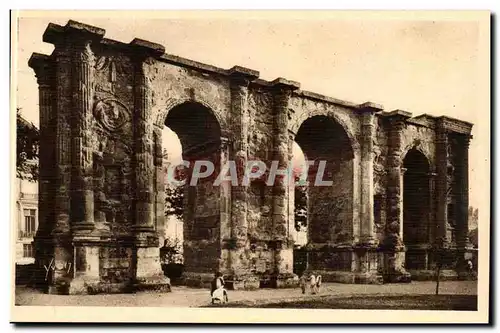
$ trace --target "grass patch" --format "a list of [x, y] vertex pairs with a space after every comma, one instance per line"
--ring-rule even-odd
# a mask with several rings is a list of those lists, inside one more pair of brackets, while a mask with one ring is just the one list
[[287, 301], [282, 301], [267, 303], [252, 303], [244, 302], [230, 303], [223, 305], [211, 305], [218, 307], [257, 308], [293, 308], [316, 309], [376, 309], [399, 310], [450, 310], [477, 311], [477, 295], [399, 295], [395, 296], [373, 295], [364, 295], [362, 296], [345, 297], [331, 296], [319, 296], [315, 298]]

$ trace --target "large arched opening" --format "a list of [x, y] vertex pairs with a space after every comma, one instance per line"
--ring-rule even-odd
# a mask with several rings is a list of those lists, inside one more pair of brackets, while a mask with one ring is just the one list
[[425, 155], [417, 149], [413, 148], [408, 151], [403, 161], [403, 165], [405, 169], [403, 183], [403, 240], [407, 250], [405, 258], [405, 267], [408, 269], [426, 269], [427, 264], [426, 253], [426, 247], [429, 242], [429, 202], [429, 171], [430, 167], [429, 162]]
[[[211, 273], [218, 269], [221, 248], [220, 243], [220, 190], [217, 186], [213, 186], [213, 182], [220, 169], [221, 128], [219, 123], [211, 110], [201, 104], [193, 102], [186, 102], [171, 109], [166, 117], [164, 133], [171, 131], [170, 138], [177, 136], [180, 147], [173, 142], [163, 142], [167, 163], [174, 163], [168, 166], [176, 171], [172, 173], [166, 172], [166, 189], [170, 187], [170, 193], [179, 196], [171, 189], [179, 186], [178, 181], [186, 180], [182, 188], [182, 201], [177, 204], [182, 205], [182, 234], [184, 270], [188, 272]], [[208, 170], [205, 162], [211, 162], [214, 167], [213, 173], [209, 176], [204, 176], [194, 179], [193, 170], [197, 162], [201, 165], [198, 173], [204, 173]], [[189, 162], [189, 165], [179, 166], [182, 161]], [[171, 225], [169, 232], [172, 233]], [[178, 226], [176, 232], [179, 233]]]
[[351, 252], [343, 249], [342, 245], [352, 244], [353, 236], [353, 192], [354, 152], [349, 138], [344, 128], [331, 117], [321, 115], [308, 118], [301, 124], [294, 141], [299, 145], [308, 164], [307, 179], [307, 211], [306, 215], [307, 235], [308, 269], [317, 270], [350, 271], [352, 262]]

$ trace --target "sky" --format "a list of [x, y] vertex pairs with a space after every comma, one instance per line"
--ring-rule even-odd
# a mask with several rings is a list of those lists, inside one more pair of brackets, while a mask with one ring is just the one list
[[414, 116], [425, 113], [438, 116], [445, 115], [474, 123], [469, 159], [470, 205], [479, 208], [479, 216], [489, 214], [489, 144], [490, 140], [489, 85], [489, 68], [484, 66], [489, 60], [489, 49], [485, 50], [483, 42], [484, 27], [473, 20], [459, 17], [455, 19], [429, 20], [416, 19], [409, 16], [404, 19], [342, 17], [334, 19], [328, 16], [292, 15], [271, 20], [264, 16], [244, 14], [237, 18], [233, 15], [211, 16], [205, 13], [181, 17], [175, 14], [152, 20], [143, 15], [123, 14], [119, 17], [103, 14], [97, 17], [81, 12], [62, 16], [54, 12], [54, 17], [22, 18], [18, 20], [17, 102], [25, 117], [38, 125], [38, 89], [33, 70], [26, 65], [32, 52], [51, 54], [53, 46], [42, 42], [42, 35], [49, 22], [65, 25], [69, 18], [105, 29], [107, 38], [128, 42], [137, 37], [165, 45], [167, 53], [224, 68], [240, 65], [260, 71], [260, 77], [267, 80], [283, 77], [300, 82], [302, 89], [356, 103], [369, 101], [382, 104], [386, 111], [400, 109], [412, 112]]

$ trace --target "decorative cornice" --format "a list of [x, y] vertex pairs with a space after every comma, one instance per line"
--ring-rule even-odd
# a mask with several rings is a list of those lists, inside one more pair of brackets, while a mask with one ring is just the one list
[[164, 54], [165, 52], [165, 48], [163, 45], [145, 40], [137, 38], [134, 38], [129, 44], [133, 49], [145, 55], [151, 56], [154, 57], [158, 57]]
[[356, 109], [359, 105], [354, 103], [330, 97], [320, 94], [304, 90], [298, 90], [294, 92], [294, 95], [299, 97], [306, 98], [318, 101], [341, 106], [352, 109]]
[[358, 105], [357, 108], [358, 112], [365, 113], [373, 113], [371, 114], [377, 113], [383, 111], [383, 107], [382, 105], [371, 102], [368, 101], [368, 102], [363, 103]]
[[412, 114], [409, 112], [403, 110], [397, 109], [389, 112], [385, 112], [379, 113], [379, 116], [389, 119], [404, 119], [404, 120], [408, 119], [412, 117]]
[[300, 84], [301, 83], [280, 77], [270, 82], [273, 88], [282, 89], [287, 89], [292, 91], [297, 90], [300, 88]]
[[456, 119], [445, 116], [442, 116], [437, 118], [439, 128], [446, 131], [451, 132], [462, 134], [470, 135], [473, 125], [471, 123]]
[[37, 53], [33, 53], [28, 62], [28, 66], [34, 70], [39, 84], [48, 84], [53, 77], [53, 62], [50, 56], [42, 54]]
[[258, 78], [260, 74], [258, 71], [237, 65], [232, 67], [232, 68], [228, 70], [228, 75], [232, 78], [238, 80], [242, 79], [250, 82]]
[[89, 39], [94, 40], [100, 41], [103, 37], [105, 33], [104, 29], [81, 23], [73, 20], [69, 20], [65, 26], [61, 26], [50, 22], [43, 35], [43, 41], [48, 43], [57, 44], [61, 43], [65, 39], [67, 35], [72, 35], [76, 34]]

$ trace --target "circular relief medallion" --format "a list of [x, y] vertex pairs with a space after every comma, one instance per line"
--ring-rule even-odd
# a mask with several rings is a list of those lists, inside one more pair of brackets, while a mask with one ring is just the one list
[[129, 119], [129, 113], [127, 109], [124, 104], [115, 99], [107, 98], [109, 99], [105, 99], [97, 101], [94, 106], [94, 115], [99, 122], [107, 129], [111, 131], [115, 131], [122, 127]]

